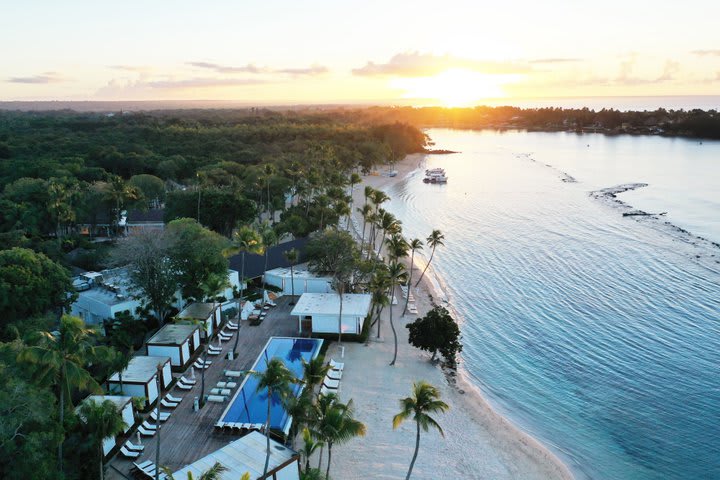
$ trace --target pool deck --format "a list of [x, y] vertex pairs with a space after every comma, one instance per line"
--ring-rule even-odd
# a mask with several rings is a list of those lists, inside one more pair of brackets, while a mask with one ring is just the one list
[[[174, 411], [160, 407], [161, 411], [172, 412], [171, 418], [161, 426], [161, 441], [160, 464], [175, 471], [224, 446], [240, 437], [215, 433], [214, 426], [229, 403], [207, 403], [201, 411], [195, 413], [192, 409], [194, 396], [200, 396], [200, 372], [196, 369], [195, 374], [198, 383], [189, 391], [173, 388], [168, 391], [173, 395], [184, 399]], [[250, 326], [247, 321], [241, 322], [239, 330], [235, 332], [231, 340], [223, 343], [222, 355], [207, 357], [214, 362], [211, 367], [205, 371], [206, 393], [220, 381], [225, 380], [222, 370], [242, 370], [249, 369], [262, 351], [271, 336], [297, 336], [297, 318], [290, 315], [290, 296], [276, 299], [277, 306], [270, 309], [264, 321], [258, 326]], [[108, 464], [106, 479], [134, 478], [130, 473], [133, 460], [126, 459], [119, 452]], [[138, 463], [147, 460], [155, 461], [157, 437], [141, 437], [145, 449], [140, 457], [134, 461]], [[240, 335], [238, 347], [238, 358], [231, 361], [226, 359], [226, 353], [231, 350], [238, 334]], [[136, 444], [137, 438], [134, 433], [130, 439]], [[189, 378], [189, 370], [184, 374]]]

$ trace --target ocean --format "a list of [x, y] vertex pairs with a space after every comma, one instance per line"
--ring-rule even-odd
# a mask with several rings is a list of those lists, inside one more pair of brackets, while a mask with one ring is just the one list
[[[720, 478], [720, 244], [720, 142], [645, 136], [606, 136], [595, 134], [475, 131], [433, 129], [426, 131], [439, 148], [457, 150], [459, 154], [427, 156], [426, 167], [444, 166], [450, 179], [447, 185], [425, 185], [419, 170], [388, 188], [390, 210], [402, 220], [405, 236], [425, 238], [434, 227], [445, 232], [446, 246], [438, 250], [431, 266], [461, 324], [464, 347], [461, 365], [494, 407], [558, 454], [579, 479], [627, 480]], [[590, 194], [622, 184], [648, 184], [617, 195]], [[661, 216], [622, 216], [639, 210]]]

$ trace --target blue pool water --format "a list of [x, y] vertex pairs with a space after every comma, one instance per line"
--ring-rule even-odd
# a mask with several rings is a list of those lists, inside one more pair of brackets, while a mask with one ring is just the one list
[[[308, 361], [316, 357], [319, 353], [323, 340], [285, 337], [271, 337], [271, 338], [251, 369], [258, 372], [264, 372], [269, 361], [276, 357], [282, 360], [290, 371], [298, 378], [303, 378], [303, 360]], [[258, 389], [259, 378], [249, 374], [245, 379], [228, 408], [223, 415], [221, 421], [226, 422], [263, 424], [266, 422], [268, 393], [266, 388]], [[273, 394], [271, 409], [271, 429], [285, 431], [289, 423], [290, 418], [283, 407], [277, 394]], [[299, 383], [292, 386], [293, 394], [298, 396], [302, 387]]]

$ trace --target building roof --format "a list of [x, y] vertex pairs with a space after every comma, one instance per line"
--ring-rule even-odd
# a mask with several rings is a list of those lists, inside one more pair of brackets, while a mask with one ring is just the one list
[[[293, 268], [293, 275], [295, 279], [310, 279], [325, 280], [329, 282], [332, 282], [332, 277], [317, 275], [309, 271], [307, 263], [295, 265]], [[280, 277], [285, 277], [289, 279], [291, 276], [291, 272], [289, 267], [279, 267], [267, 271], [265, 275], [272, 275]]]
[[[91, 402], [101, 403], [105, 401], [110, 401], [117, 406], [118, 411], [121, 411], [126, 405], [132, 401], [132, 396], [106, 395], [90, 395], [83, 400], [82, 403], [93, 401]], [[76, 411], [79, 409], [79, 405], [76, 409]]]
[[[334, 293], [303, 293], [290, 314], [300, 316], [309, 315], [338, 314], [340, 307], [340, 299], [338, 294]], [[372, 296], [369, 294], [343, 294], [343, 316], [366, 316], [370, 310]]]
[[[304, 251], [309, 238], [297, 238], [297, 239], [279, 244], [268, 249], [268, 257], [267, 268], [272, 269], [280, 267], [290, 267], [289, 263], [282, 253], [295, 248], [299, 253], [298, 263], [304, 262]], [[244, 274], [245, 278], [250, 279], [261, 276], [265, 271], [265, 255], [246, 254]], [[229, 264], [231, 269], [242, 272], [242, 255], [238, 254], [229, 258]]]
[[[137, 382], [146, 383], [152, 379], [156, 374], [158, 364], [164, 364], [170, 361], [170, 357], [164, 356], [137, 356], [132, 358], [128, 366], [122, 373], [124, 382]], [[119, 382], [119, 376], [117, 372], [110, 377], [109, 381], [114, 382]]]
[[[245, 472], [249, 473], [252, 480], [262, 477], [266, 456], [266, 437], [259, 432], [254, 431], [216, 451], [173, 473], [174, 478], [186, 478], [188, 472], [192, 472], [194, 478], [199, 478], [201, 474], [208, 470], [217, 462], [218, 462], [228, 469], [219, 475], [220, 480], [238, 480]], [[271, 439], [271, 452], [269, 463], [268, 472], [275, 470], [291, 461], [297, 455], [294, 451]]]
[[166, 324], [147, 341], [147, 344], [180, 345], [182, 345], [186, 340], [192, 336], [195, 331], [200, 329], [200, 325], [184, 324]]
[[175, 317], [181, 319], [201, 320], [205, 320], [211, 315], [214, 310], [221, 305], [218, 303], [209, 303], [197, 302], [189, 305]]

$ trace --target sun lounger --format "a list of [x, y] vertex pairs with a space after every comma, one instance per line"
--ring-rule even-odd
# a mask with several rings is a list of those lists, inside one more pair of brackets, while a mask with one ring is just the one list
[[[160, 412], [159, 417], [159, 421], [163, 422], [167, 421], [170, 417], [171, 416], [170, 412]], [[158, 419], [157, 410], [153, 409], [150, 414], [150, 418], [156, 421], [156, 423]]]
[[208, 363], [202, 364], [197, 361], [192, 365], [196, 368], [201, 369], [206, 369], [210, 368], [210, 364]]
[[229, 389], [218, 388], [214, 388], [209, 391], [213, 395], [217, 395], [228, 396], [231, 394], [231, 390]]
[[231, 331], [235, 331], [239, 330], [239, 326], [233, 324], [232, 326], [230, 323], [228, 323], [225, 328]]
[[243, 372], [239, 371], [225, 370], [224, 373], [225, 376], [230, 377], [241, 377]]
[[332, 394], [337, 394], [337, 390], [332, 390], [327, 387], [324, 384], [320, 389], [320, 393], [325, 396]]
[[141, 453], [141, 452], [137, 451], [133, 451], [128, 449], [124, 446], [120, 447], [120, 452], [124, 457], [134, 459], [140, 457]]
[[133, 444], [129, 439], [124, 445], [125, 448], [131, 451], [137, 452], [141, 452], [146, 448], [142, 445], [137, 445]]
[[208, 366], [212, 364], [214, 362], [211, 360], [205, 360], [202, 358], [198, 358], [196, 361], [196, 363]]
[[189, 385], [182, 382], [178, 382], [176, 385], [176, 387], [182, 390], [188, 391], [192, 389], [193, 387], [193, 385]]
[[233, 322], [229, 320], [227, 323], [227, 325], [235, 328], [239, 328], [239, 324]]
[[172, 402], [165, 399], [162, 399], [161, 402], [161, 406], [162, 406], [166, 408], [172, 409], [176, 408], [179, 404], [179, 402]]
[[338, 389], [340, 385], [340, 381], [336, 380], [333, 380], [327, 377], [323, 380], [323, 385], [327, 387], [327, 388], [334, 389], [334, 390]]
[[174, 403], [179, 403], [182, 401], [183, 397], [175, 397], [172, 395], [168, 393], [165, 397], [168, 401], [170, 401]]
[[183, 377], [185, 376], [181, 376], [179, 379], [179, 380], [188, 385], [195, 385], [197, 382], [198, 381], [194, 379], [190, 379]]
[[238, 383], [234, 382], [218, 382], [217, 385], [220, 388], [232, 389], [236, 387]]
[[342, 370], [336, 370], [330, 369], [325, 377], [330, 379], [339, 381], [342, 377]]
[[329, 363], [329, 364], [333, 370], [338, 370], [342, 371], [344, 368], [344, 363], [336, 362], [332, 359], [331, 359]]
[[155, 435], [156, 431], [155, 429], [149, 430], [151, 429], [147, 429], [142, 425], [140, 426], [139, 426], [137, 431], [143, 436], [146, 436], [151, 437]]
[[148, 430], [153, 430], [153, 431], [157, 429], [157, 425], [153, 424], [152, 424], [146, 420], [140, 426]]
[[135, 462], [133, 462], [134, 468], [140, 470], [149, 466], [153, 464], [154, 463], [150, 460], [145, 460], [147, 461], [144, 461], [139, 464]]
[[213, 356], [217, 356], [221, 354], [221, 351], [215, 350], [210, 350], [209, 348], [208, 353], [208, 355]]
[[209, 402], [218, 403], [222, 403], [226, 400], [226, 396], [216, 395], [208, 395], [207, 397], [207, 401]]

